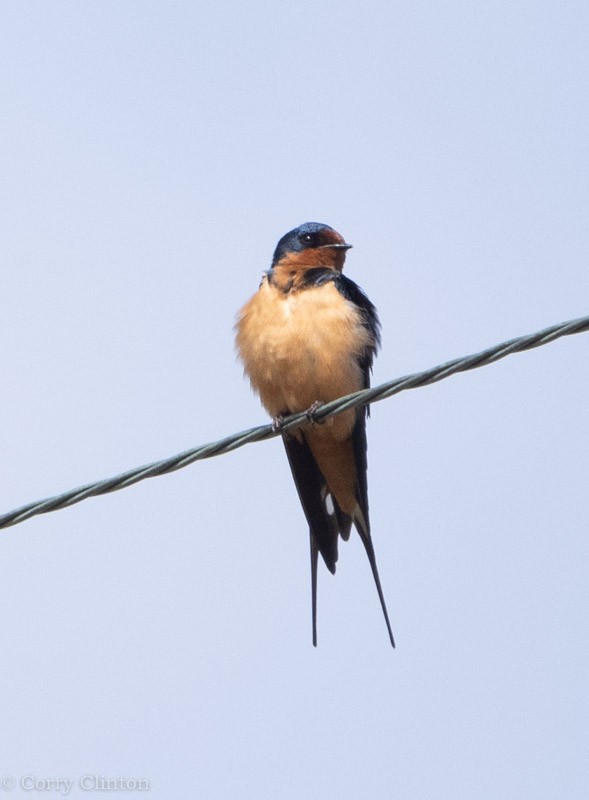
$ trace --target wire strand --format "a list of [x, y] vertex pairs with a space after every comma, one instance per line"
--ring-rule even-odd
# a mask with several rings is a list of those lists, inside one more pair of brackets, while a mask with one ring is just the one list
[[199, 460], [231, 452], [247, 444], [273, 438], [310, 420], [320, 422], [343, 411], [383, 400], [403, 391], [435, 383], [455, 374], [491, 364], [509, 355], [542, 346], [562, 337], [589, 330], [589, 316], [579, 318], [549, 327], [535, 333], [509, 340], [475, 354], [452, 360], [426, 370], [389, 381], [378, 386], [347, 395], [320, 406], [312, 412], [301, 412], [284, 418], [278, 430], [272, 425], [260, 426], [234, 434], [217, 441], [192, 448], [174, 456], [130, 470], [111, 478], [88, 484], [46, 499], [30, 503], [0, 516], [0, 530], [21, 523], [33, 516], [66, 508], [88, 498], [120, 490], [146, 479], [179, 470]]

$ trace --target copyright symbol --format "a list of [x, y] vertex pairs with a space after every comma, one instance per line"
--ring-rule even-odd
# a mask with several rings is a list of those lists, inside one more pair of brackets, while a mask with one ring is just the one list
[[0, 786], [2, 790], [10, 791], [14, 788], [15, 784], [15, 779], [11, 776], [3, 776], [0, 780]]

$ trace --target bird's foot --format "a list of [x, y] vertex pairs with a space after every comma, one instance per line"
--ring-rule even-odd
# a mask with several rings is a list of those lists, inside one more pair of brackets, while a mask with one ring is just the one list
[[272, 428], [273, 432], [281, 432], [284, 423], [285, 415], [279, 414], [272, 418]]
[[325, 424], [325, 420], [320, 420], [316, 418], [316, 412], [325, 404], [321, 401], [316, 400], [306, 411], [305, 415], [310, 422], [314, 424]]

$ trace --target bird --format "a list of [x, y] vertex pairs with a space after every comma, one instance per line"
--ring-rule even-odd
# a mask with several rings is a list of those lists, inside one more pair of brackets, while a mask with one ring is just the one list
[[286, 233], [277, 243], [270, 267], [263, 275], [258, 291], [238, 312], [236, 326], [236, 348], [252, 387], [279, 429], [284, 416], [306, 411], [309, 421], [294, 429], [282, 431], [282, 438], [299, 497], [309, 528], [311, 558], [312, 642], [317, 647], [317, 574], [319, 553], [332, 575], [336, 570], [339, 537], [348, 541], [353, 523], [363, 543], [370, 565], [391, 644], [396, 646], [379, 575], [370, 528], [367, 487], [367, 467], [366, 406], [347, 410], [320, 423], [313, 421], [313, 413], [323, 404], [344, 395], [368, 388], [374, 358], [381, 342], [380, 323], [376, 309], [361, 288], [342, 272], [347, 252], [352, 246], [333, 228], [323, 223], [307, 222]]

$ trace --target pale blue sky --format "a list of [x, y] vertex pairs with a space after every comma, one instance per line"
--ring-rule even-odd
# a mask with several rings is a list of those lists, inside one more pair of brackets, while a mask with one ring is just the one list
[[[254, 291], [281, 234], [306, 220], [326, 221], [354, 244], [345, 269], [379, 307], [384, 348], [375, 365], [375, 383], [589, 312], [589, 6], [580, 2], [264, 2], [110, 2], [5, 2], [0, 13], [0, 126], [2, 303], [0, 326], [2, 393], [0, 512], [266, 421], [234, 357], [232, 328], [236, 311]], [[369, 487], [374, 540], [398, 648], [391, 652], [365, 555], [357, 538], [342, 546], [335, 579], [322, 568], [319, 581], [319, 648], [311, 648], [308, 534], [280, 441], [264, 442], [0, 533], [0, 680], [1, 694], [0, 775], [16, 779], [12, 797], [38, 795], [18, 787], [22, 777], [74, 779], [69, 797], [89, 795], [75, 785], [85, 773], [151, 780], [150, 798], [359, 799], [582, 798], [589, 792], [588, 605], [588, 333], [375, 405], [369, 425]]]

